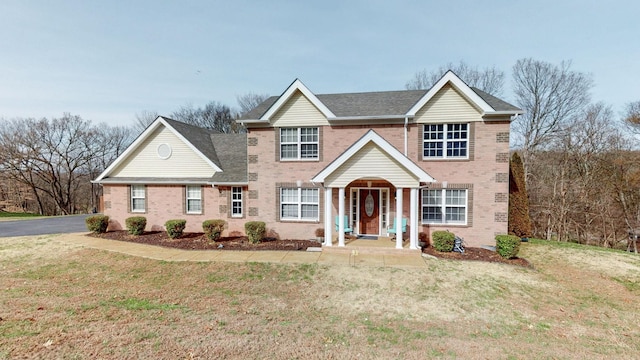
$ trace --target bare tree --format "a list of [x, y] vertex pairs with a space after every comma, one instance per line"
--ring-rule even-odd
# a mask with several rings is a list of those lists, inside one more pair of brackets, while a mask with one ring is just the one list
[[267, 94], [258, 94], [251, 92], [236, 97], [238, 104], [240, 108], [240, 114], [238, 115], [243, 115], [249, 112], [259, 105], [270, 96]]
[[222, 133], [237, 133], [245, 131], [242, 127], [235, 122], [236, 117], [229, 107], [218, 102], [212, 101], [207, 104], [202, 108], [194, 108], [193, 105], [186, 105], [174, 112], [169, 116], [176, 120], [184, 122], [188, 124], [218, 131]]
[[0, 135], [0, 140], [4, 154], [1, 160], [3, 167], [8, 170], [15, 179], [29, 186], [33, 191], [39, 204], [41, 213], [51, 213], [51, 209], [45, 209], [44, 198], [52, 199], [55, 204], [54, 214], [70, 214], [76, 211], [76, 195], [78, 188], [82, 185], [79, 174], [81, 169], [90, 161], [90, 150], [85, 145], [92, 142], [85, 139], [92, 136], [90, 123], [77, 116], [66, 114], [62, 118], [50, 120], [45, 119], [39, 120], [31, 119], [15, 120], [5, 127]]
[[129, 130], [124, 128], [95, 127], [88, 121], [76, 116], [65, 114], [61, 118], [47, 119], [15, 119], [6, 122], [0, 126], [0, 165], [3, 177], [29, 190], [37, 204], [38, 212], [45, 215], [67, 214], [86, 211], [96, 206], [97, 189], [91, 185], [90, 181], [121, 153], [131, 141]]
[[637, 135], [640, 135], [640, 101], [637, 101], [626, 104], [625, 109], [623, 120], [628, 127], [632, 131]]
[[513, 129], [519, 137], [526, 172], [528, 172], [528, 164], [531, 159], [531, 153], [538, 149], [544, 148], [563, 127], [590, 102], [590, 91], [593, 85], [593, 81], [589, 75], [571, 70], [571, 61], [563, 61], [558, 65], [527, 58], [518, 60], [513, 69], [513, 87], [516, 97], [516, 104], [524, 110], [524, 114], [518, 117], [513, 124]]
[[449, 63], [434, 71], [423, 70], [416, 73], [413, 78], [405, 84], [405, 88], [409, 90], [429, 89], [449, 70], [451, 70], [471, 87], [475, 87], [494, 96], [501, 96], [503, 91], [504, 82], [505, 76], [504, 72], [494, 67], [489, 67], [482, 69], [470, 66], [461, 60], [458, 64]]
[[90, 154], [92, 160], [87, 162], [86, 167], [83, 172], [87, 175], [89, 185], [90, 195], [86, 197], [91, 199], [90, 207], [97, 210], [100, 197], [102, 193], [102, 187], [89, 181], [94, 179], [112, 163], [117, 157], [121, 155], [134, 140], [134, 135], [130, 128], [119, 126], [111, 127], [105, 124], [101, 124], [95, 128], [91, 136], [85, 138], [92, 143], [86, 145], [87, 148], [92, 150]]
[[159, 114], [154, 111], [144, 110], [135, 114], [135, 121], [133, 126], [133, 130], [137, 133], [141, 133], [157, 118]]
[[530, 163], [529, 191], [532, 217], [536, 235], [561, 241], [571, 241], [607, 247], [615, 245], [622, 239], [626, 239], [627, 230], [640, 226], [640, 168], [637, 164], [639, 153], [630, 151], [628, 139], [615, 120], [612, 109], [600, 102], [589, 106], [563, 125], [545, 148], [535, 152], [535, 160]]

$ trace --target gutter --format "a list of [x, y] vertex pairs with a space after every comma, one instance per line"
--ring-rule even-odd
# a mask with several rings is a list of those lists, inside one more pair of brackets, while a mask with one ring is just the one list
[[404, 119], [404, 155], [407, 156], [408, 152], [408, 116], [405, 116]]

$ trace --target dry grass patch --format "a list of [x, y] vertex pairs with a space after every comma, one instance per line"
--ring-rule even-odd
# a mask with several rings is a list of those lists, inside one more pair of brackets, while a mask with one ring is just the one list
[[[325, 267], [314, 264], [286, 265], [263, 263], [213, 263], [164, 262], [69, 246], [60, 241], [63, 236], [0, 239], [0, 358], [84, 359], [157, 358], [238, 359], [242, 358], [311, 359], [380, 358], [601, 358], [608, 357], [631, 358], [640, 356], [637, 305], [640, 293], [622, 282], [638, 282], [639, 257], [617, 253], [570, 250], [544, 243], [525, 244], [521, 253], [535, 265], [535, 270], [499, 264], [427, 259], [428, 269], [401, 269], [337, 266]], [[602, 264], [586, 266], [596, 254]], [[626, 263], [623, 271], [616, 263]]]

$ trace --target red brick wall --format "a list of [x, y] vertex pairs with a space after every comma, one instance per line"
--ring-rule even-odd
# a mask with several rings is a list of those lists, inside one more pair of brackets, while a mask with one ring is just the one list
[[[472, 217], [472, 226], [433, 226], [421, 225], [420, 231], [431, 232], [435, 230], [448, 229], [463, 237], [469, 245], [494, 244], [494, 235], [507, 232], [507, 223], [501, 220], [507, 209], [507, 202], [495, 201], [508, 192], [508, 163], [503, 160], [504, 156], [499, 154], [509, 154], [509, 141], [503, 141], [504, 137], [509, 131], [509, 124], [505, 122], [481, 123], [474, 123], [473, 139], [474, 153], [473, 160], [465, 161], [422, 161], [421, 156], [421, 126], [414, 124], [410, 125], [408, 131], [408, 157], [439, 182], [447, 181], [450, 187], [455, 184], [472, 184], [473, 207], [469, 213]], [[257, 191], [258, 198], [247, 202], [247, 207], [253, 208], [253, 216], [248, 216], [248, 220], [257, 220], [266, 221], [268, 229], [284, 238], [312, 238], [315, 228], [323, 226], [323, 211], [320, 209], [320, 222], [314, 223], [276, 222], [278, 209], [276, 189], [276, 183], [302, 181], [306, 183], [362, 136], [371, 128], [400, 151], [404, 153], [404, 130], [402, 125], [383, 125], [379, 126], [358, 126], [324, 127], [322, 131], [321, 146], [322, 152], [321, 161], [303, 162], [277, 162], [276, 143], [277, 129], [251, 129], [248, 135], [249, 141], [248, 154], [251, 159], [249, 166], [250, 178], [256, 179], [249, 182], [249, 189]], [[403, 195], [403, 208], [408, 212], [410, 201], [408, 188]], [[333, 214], [337, 214], [337, 199], [338, 189], [334, 189]], [[393, 218], [395, 211], [392, 187], [390, 206]], [[320, 198], [322, 204], [324, 197], [321, 189]]]
[[224, 211], [228, 205], [227, 193], [223, 190], [209, 186], [203, 186], [203, 214], [186, 214], [184, 207], [184, 186], [176, 185], [146, 185], [146, 211], [142, 213], [130, 213], [129, 208], [129, 187], [125, 185], [105, 185], [104, 191], [105, 207], [104, 213], [110, 217], [109, 230], [126, 230], [125, 219], [132, 216], [143, 216], [147, 218], [147, 231], [164, 230], [164, 224], [167, 220], [176, 219], [187, 219], [185, 232], [202, 232], [202, 221], [209, 219], [223, 219], [229, 224], [223, 235], [226, 235], [237, 230], [243, 233], [244, 220], [228, 218], [227, 211], [221, 212], [221, 205]]
[[[147, 185], [147, 212], [141, 215], [147, 217], [147, 230], [160, 230], [168, 219], [187, 219], [187, 231], [201, 231], [202, 220], [219, 218], [228, 221], [229, 227], [225, 234], [235, 230], [244, 233], [243, 225], [247, 221], [265, 221], [271, 237], [313, 239], [315, 229], [324, 226], [323, 211], [324, 192], [320, 190], [320, 218], [318, 222], [277, 222], [278, 209], [276, 183], [295, 183], [298, 179], [311, 186], [309, 180], [347, 149], [371, 128], [400, 151], [404, 152], [404, 127], [400, 125], [323, 127], [320, 141], [322, 152], [321, 161], [301, 162], [277, 162], [276, 143], [277, 128], [250, 129], [248, 136], [248, 153], [249, 191], [244, 192], [244, 219], [233, 219], [228, 217], [228, 200], [226, 190], [204, 186], [204, 213], [200, 215], [184, 214], [183, 186]], [[494, 244], [494, 235], [507, 232], [506, 214], [508, 209], [508, 203], [502, 200], [508, 193], [508, 159], [509, 145], [508, 140], [509, 126], [508, 122], [474, 123], [473, 138], [474, 153], [472, 161], [422, 161], [421, 156], [421, 125], [411, 124], [408, 130], [408, 157], [439, 182], [447, 181], [450, 187], [455, 184], [465, 185], [472, 184], [473, 207], [469, 209], [471, 226], [446, 225], [448, 226], [420, 225], [419, 231], [431, 232], [435, 230], [447, 229], [465, 238], [468, 245]], [[128, 212], [129, 202], [128, 186], [124, 185], [104, 185], [105, 214], [111, 216], [110, 229], [123, 229], [125, 218], [139, 214]], [[394, 217], [395, 210], [394, 195], [395, 189], [391, 188], [390, 218]], [[405, 189], [403, 200], [405, 212], [409, 212], [409, 189]], [[337, 213], [337, 201], [338, 189], [334, 189], [333, 214]]]

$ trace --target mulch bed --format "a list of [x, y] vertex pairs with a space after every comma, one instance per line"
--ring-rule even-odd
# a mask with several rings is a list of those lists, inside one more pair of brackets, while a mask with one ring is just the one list
[[189, 250], [294, 250], [306, 251], [308, 247], [321, 247], [320, 243], [310, 240], [278, 240], [271, 238], [266, 238], [257, 244], [251, 244], [246, 236], [226, 237], [221, 237], [214, 243], [208, 240], [203, 233], [184, 233], [183, 236], [177, 239], [170, 239], [165, 231], [147, 231], [140, 235], [132, 235], [123, 229], [119, 231], [110, 231], [106, 233], [100, 234], [91, 233], [90, 236], [113, 240], [134, 242], [144, 244], [175, 248]]
[[[310, 240], [279, 240], [272, 238], [266, 238], [257, 244], [251, 244], [246, 236], [224, 237], [219, 238], [215, 243], [209, 241], [203, 233], [185, 233], [179, 239], [170, 239], [165, 231], [147, 231], [140, 235], [132, 235], [123, 229], [119, 231], [111, 231], [102, 234], [90, 233], [89, 236], [112, 240], [125, 241], [158, 246], [189, 250], [284, 250], [305, 251], [311, 247], [321, 247], [320, 243]], [[431, 245], [422, 249], [423, 253], [439, 258], [447, 259], [481, 261], [507, 264], [531, 268], [534, 268], [525, 258], [504, 259], [494, 251], [481, 248], [466, 247], [464, 254], [453, 252], [438, 252]]]
[[436, 251], [432, 246], [428, 246], [422, 249], [423, 253], [439, 258], [461, 260], [483, 261], [487, 262], [502, 263], [530, 268], [534, 268], [526, 259], [522, 258], [505, 259], [496, 252], [483, 248], [465, 247], [465, 253], [451, 252], [442, 252]]

